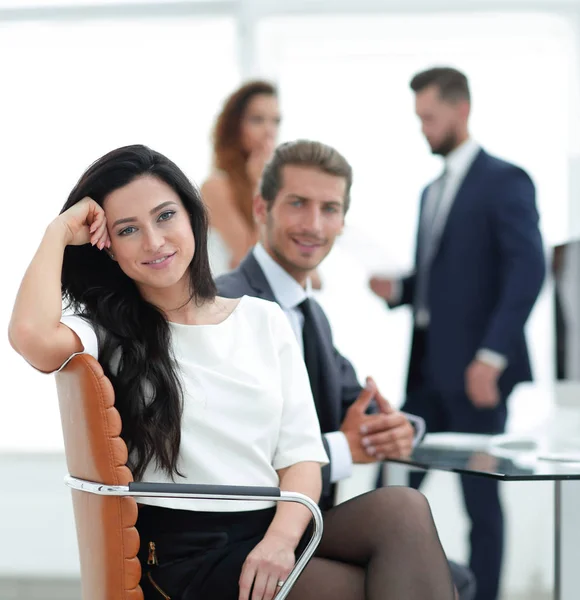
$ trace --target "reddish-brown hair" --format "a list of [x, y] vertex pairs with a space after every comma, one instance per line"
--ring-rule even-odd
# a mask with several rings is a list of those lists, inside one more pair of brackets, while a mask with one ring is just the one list
[[248, 82], [238, 89], [228, 97], [216, 121], [213, 133], [214, 163], [216, 168], [225, 172], [228, 176], [233, 192], [234, 201], [237, 207], [251, 228], [255, 227], [252, 207], [254, 190], [246, 171], [247, 152], [243, 149], [241, 139], [241, 124], [244, 113], [251, 99], [257, 95], [268, 95], [277, 96], [277, 90], [273, 84], [257, 80]]

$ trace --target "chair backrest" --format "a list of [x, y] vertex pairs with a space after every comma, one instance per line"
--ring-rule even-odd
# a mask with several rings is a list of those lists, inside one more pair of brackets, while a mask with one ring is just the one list
[[[126, 445], [120, 437], [122, 419], [114, 406], [114, 391], [100, 364], [88, 354], [80, 354], [73, 357], [56, 377], [67, 464], [70, 475], [78, 478], [110, 485], [128, 485], [132, 480], [132, 474], [126, 465], [128, 454]], [[80, 558], [82, 594], [83, 600], [143, 600], [143, 594], [139, 584], [141, 569], [137, 555], [139, 547], [139, 536], [135, 526], [138, 511], [136, 501], [130, 497], [101, 496], [73, 490], [73, 502]]]

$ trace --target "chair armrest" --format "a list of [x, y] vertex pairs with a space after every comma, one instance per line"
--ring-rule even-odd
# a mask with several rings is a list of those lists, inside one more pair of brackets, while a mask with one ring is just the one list
[[296, 562], [294, 568], [278, 591], [275, 600], [284, 600], [290, 592], [298, 577], [312, 557], [322, 538], [323, 526], [323, 518], [319, 507], [312, 499], [301, 493], [282, 491], [278, 488], [270, 487], [189, 484], [169, 483], [152, 483], [132, 482], [128, 485], [122, 486], [109, 485], [80, 479], [67, 475], [64, 483], [69, 487], [78, 491], [108, 496], [157, 497], [189, 498], [213, 500], [222, 500], [292, 502], [299, 503], [308, 508], [312, 515], [314, 525], [312, 536], [302, 554]]
[[174, 493], [179, 495], [184, 494], [198, 494], [206, 496], [253, 496], [270, 497], [275, 498], [280, 496], [280, 489], [273, 487], [248, 486], [215, 485], [197, 484], [131, 482], [128, 487], [130, 492], [137, 492], [141, 493], [145, 496], [150, 493], [158, 493], [167, 494]]

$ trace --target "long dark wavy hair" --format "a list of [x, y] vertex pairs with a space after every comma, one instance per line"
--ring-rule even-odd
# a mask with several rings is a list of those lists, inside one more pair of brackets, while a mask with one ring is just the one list
[[[178, 461], [183, 403], [183, 394], [170, 347], [170, 329], [166, 318], [160, 310], [142, 297], [136, 285], [105, 252], [88, 244], [81, 246], [66, 246], [62, 272], [62, 297], [72, 310], [90, 321], [95, 327], [99, 343], [99, 359], [115, 390], [116, 404], [123, 422], [122, 435], [129, 449], [129, 465], [136, 479], [141, 478], [147, 465], [151, 462], [172, 476], [180, 475]], [[207, 247], [208, 218], [199, 192], [180, 169], [166, 157], [142, 145], [132, 145], [113, 150], [92, 164], [74, 187], [61, 211], [62, 213], [88, 195], [102, 207], [107, 195], [141, 176], [154, 176], [177, 192], [189, 216], [195, 241], [195, 252], [189, 267], [191, 301], [202, 302], [216, 297], [216, 287], [210, 271]]]
[[246, 162], [249, 156], [242, 146], [241, 133], [241, 125], [244, 114], [249, 103], [256, 95], [265, 95], [277, 97], [277, 88], [272, 84], [266, 81], [257, 80], [248, 82], [231, 94], [225, 102], [223, 107], [216, 120], [213, 132], [214, 166], [227, 173], [234, 193], [234, 201], [238, 210], [252, 231], [255, 229], [253, 213], [253, 195], [254, 191], [246, 170]]

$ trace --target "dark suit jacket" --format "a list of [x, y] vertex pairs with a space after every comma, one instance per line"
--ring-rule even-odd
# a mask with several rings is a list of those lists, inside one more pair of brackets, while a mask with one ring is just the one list
[[[338, 431], [349, 407], [355, 401], [362, 389], [357, 379], [352, 364], [334, 348], [330, 325], [326, 316], [318, 303], [313, 301], [313, 317], [321, 341], [322, 365], [327, 393], [322, 400], [323, 404], [316, 407], [322, 434]], [[251, 251], [236, 270], [217, 278], [218, 293], [225, 297], [235, 298], [245, 295], [254, 296], [274, 302], [277, 302], [261, 268]], [[333, 495], [333, 487], [330, 483], [330, 464], [323, 467], [323, 500], [320, 504], [328, 504], [329, 496]], [[328, 447], [323, 437], [327, 453]]]
[[[524, 333], [524, 326], [543, 284], [546, 269], [535, 198], [535, 188], [529, 176], [520, 168], [490, 155], [481, 149], [469, 170], [455, 198], [434, 254], [429, 277], [428, 300], [430, 319], [425, 365], [429, 379], [437, 390], [452, 392], [463, 390], [465, 371], [479, 349], [486, 348], [506, 356], [508, 364], [499, 381], [500, 389], [506, 394], [519, 382], [530, 380], [532, 375]], [[415, 274], [403, 280], [401, 304], [412, 304], [415, 290]], [[421, 198], [421, 212], [427, 195], [427, 188]], [[418, 240], [416, 260], [421, 249]]]

